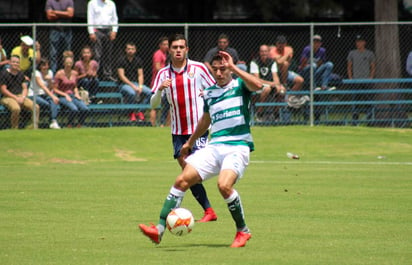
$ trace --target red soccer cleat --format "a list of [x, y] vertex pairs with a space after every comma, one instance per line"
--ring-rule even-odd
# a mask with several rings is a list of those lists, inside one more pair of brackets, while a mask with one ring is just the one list
[[152, 224], [151, 226], [147, 226], [143, 224], [139, 224], [139, 227], [142, 233], [150, 239], [153, 243], [158, 244], [160, 243], [161, 239], [161, 235], [160, 235], [158, 230], [157, 227]]
[[201, 223], [203, 223], [212, 221], [216, 221], [217, 220], [217, 216], [213, 209], [211, 207], [206, 209], [204, 215], [201, 219], [196, 222]]
[[251, 237], [252, 236], [251, 233], [243, 232], [237, 232], [234, 240], [231, 246], [230, 247], [234, 248], [243, 247], [247, 244], [246, 243]]

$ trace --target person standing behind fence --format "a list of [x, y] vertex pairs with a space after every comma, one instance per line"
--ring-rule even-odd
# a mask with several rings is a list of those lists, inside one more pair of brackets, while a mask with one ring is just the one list
[[215, 55], [220, 51], [225, 51], [229, 53], [232, 56], [233, 60], [238, 67], [245, 71], [247, 71], [247, 67], [245, 62], [239, 60], [239, 56], [237, 50], [229, 46], [230, 43], [229, 38], [226, 34], [222, 34], [218, 36], [217, 46], [209, 50], [206, 54], [203, 61], [204, 61], [205, 66], [206, 65], [210, 72], [212, 72], [211, 61], [214, 56]]
[[38, 127], [37, 126], [39, 119], [40, 106], [36, 104], [34, 109], [34, 102], [27, 97], [28, 92], [27, 85], [24, 74], [20, 70], [20, 59], [18, 55], [12, 55], [10, 59], [10, 68], [1, 71], [0, 76], [0, 89], [2, 96], [0, 100], [0, 103], [6, 107], [10, 111], [11, 125], [11, 129], [19, 129], [19, 124], [20, 114], [22, 109], [33, 112], [35, 108], [36, 117], [35, 120], [37, 124], [30, 125], [26, 128]]
[[[159, 48], [158, 50], [154, 52], [152, 59], [152, 74], [151, 87], [153, 87], [154, 81], [159, 70], [166, 66], [167, 59], [169, 47], [168, 42], [168, 37], [161, 37], [159, 40]], [[168, 123], [167, 120], [170, 119], [169, 112], [169, 103], [167, 102], [167, 98], [165, 94], [163, 93], [162, 97], [161, 106], [161, 112], [160, 123], [161, 127], [165, 126]], [[151, 117], [152, 126], [155, 126], [155, 121], [156, 117], [154, 116], [155, 117]]]
[[313, 60], [314, 61], [310, 62], [310, 45], [306, 46], [303, 51], [301, 58], [301, 62], [298, 68], [301, 72], [301, 74], [305, 80], [310, 80], [310, 68], [312, 64], [314, 74], [314, 85], [316, 86], [315, 91], [327, 90], [331, 91], [336, 89], [336, 87], [328, 87], [334, 65], [331, 61], [327, 61], [326, 53], [326, 49], [322, 47], [322, 39], [320, 35], [313, 35]]
[[[373, 79], [375, 76], [376, 61], [375, 54], [371, 51], [366, 48], [366, 42], [365, 38], [358, 34], [355, 41], [356, 49], [350, 51], [347, 58], [347, 71], [348, 79]], [[354, 121], [359, 120], [359, 115], [361, 111], [360, 106], [354, 106], [352, 117]], [[353, 100], [366, 100], [370, 99], [371, 94], [363, 94], [359, 95], [353, 95]], [[370, 84], [363, 84], [362, 87], [367, 89], [371, 88]], [[368, 106], [366, 111], [370, 117], [371, 106]], [[356, 125], [356, 123], [353, 124]]]
[[[51, 26], [49, 34], [50, 48], [49, 56], [50, 54], [50, 64], [51, 70], [55, 73], [60, 67], [60, 63], [61, 59], [60, 55], [66, 50], [71, 50], [72, 34], [71, 27], [57, 26]], [[49, 22], [60, 23], [66, 23], [70, 22], [74, 15], [74, 5], [73, 0], [47, 0], [45, 8], [46, 16]]]
[[92, 103], [96, 103], [96, 95], [98, 91], [99, 84], [99, 80], [97, 76], [97, 71], [98, 73], [99, 66], [98, 62], [92, 59], [92, 50], [88, 45], [82, 48], [80, 60], [76, 61], [74, 68], [79, 74], [78, 79], [78, 87], [81, 87], [89, 92], [89, 98]]
[[[138, 102], [144, 104], [149, 104], [151, 95], [151, 89], [144, 85], [144, 79], [143, 62], [141, 58], [136, 55], [137, 50], [135, 44], [131, 42], [127, 42], [125, 50], [125, 55], [119, 58], [118, 62], [117, 71], [120, 83], [119, 90], [120, 88], [120, 93], [124, 96], [126, 103], [131, 104]], [[138, 113], [132, 112], [129, 115], [130, 121], [144, 121], [145, 117], [143, 112], [138, 110]]]
[[99, 75], [103, 80], [112, 81], [116, 81], [112, 74], [113, 68], [112, 62], [113, 47], [113, 43], [116, 38], [118, 29], [118, 19], [115, 2], [109, 0], [90, 0], [87, 9], [87, 17], [89, 38], [94, 47], [94, 52], [95, 60], [99, 62], [101, 71]]
[[[25, 75], [27, 80], [31, 78], [32, 69], [32, 65], [34, 56], [34, 52], [32, 48], [34, 42], [32, 38], [29, 36], [25, 35], [20, 37], [21, 43], [19, 46], [17, 46], [12, 50], [11, 55], [15, 55], [19, 56], [20, 60], [20, 69]], [[37, 40], [35, 47], [36, 51], [36, 56], [35, 61], [37, 65], [39, 63], [41, 58], [40, 44]]]
[[67, 127], [70, 128], [74, 126], [74, 119], [77, 115], [78, 119], [77, 127], [80, 128], [84, 123], [89, 111], [88, 107], [85, 104], [81, 99], [78, 89], [77, 85], [78, 77], [78, 72], [72, 69], [74, 64], [73, 57], [68, 56], [63, 59], [64, 68], [59, 70], [55, 75], [54, 90], [55, 93], [60, 96], [59, 99], [61, 105], [69, 109], [70, 113], [68, 119], [68, 123]]

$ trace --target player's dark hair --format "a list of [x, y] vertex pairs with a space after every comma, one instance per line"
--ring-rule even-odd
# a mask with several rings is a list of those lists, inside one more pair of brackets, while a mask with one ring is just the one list
[[223, 57], [218, 53], [216, 53], [212, 58], [211, 63], [213, 63], [213, 61], [222, 61], [223, 59]]
[[184, 35], [179, 33], [175, 34], [170, 35], [168, 41], [169, 39], [169, 47], [171, 47], [172, 42], [179, 40], [184, 40], [186, 45], [187, 46], [188, 46], [188, 42]]

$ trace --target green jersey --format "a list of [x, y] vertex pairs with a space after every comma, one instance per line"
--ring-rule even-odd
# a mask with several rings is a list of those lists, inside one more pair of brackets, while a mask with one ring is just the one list
[[210, 136], [211, 134], [210, 144], [216, 144], [221, 143], [233, 145], [247, 145], [253, 152], [254, 146], [252, 136], [250, 130], [250, 109], [251, 93], [247, 88], [243, 80], [239, 78], [233, 80], [223, 87], [215, 85], [204, 90], [204, 112], [209, 113], [211, 120]]

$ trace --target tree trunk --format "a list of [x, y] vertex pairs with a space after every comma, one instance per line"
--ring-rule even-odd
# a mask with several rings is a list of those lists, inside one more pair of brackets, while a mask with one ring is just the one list
[[[399, 30], [396, 24], [383, 23], [375, 26], [375, 49], [377, 65], [376, 72], [376, 78], [401, 78], [401, 64], [399, 42]], [[380, 22], [393, 22], [398, 20], [398, 5], [397, 1], [389, 0], [375, 0], [374, 3], [375, 17], [375, 21]], [[376, 119], [383, 119], [387, 120], [405, 118], [405, 113], [400, 110], [400, 106], [395, 105], [377, 105]], [[375, 100], [396, 100], [401, 98], [398, 94], [386, 94], [382, 93], [375, 96]], [[392, 83], [388, 84], [378, 84], [376, 88], [395, 88], [399, 86], [399, 83]], [[378, 126], [393, 126], [398, 124], [389, 121], [387, 122], [379, 122]]]

